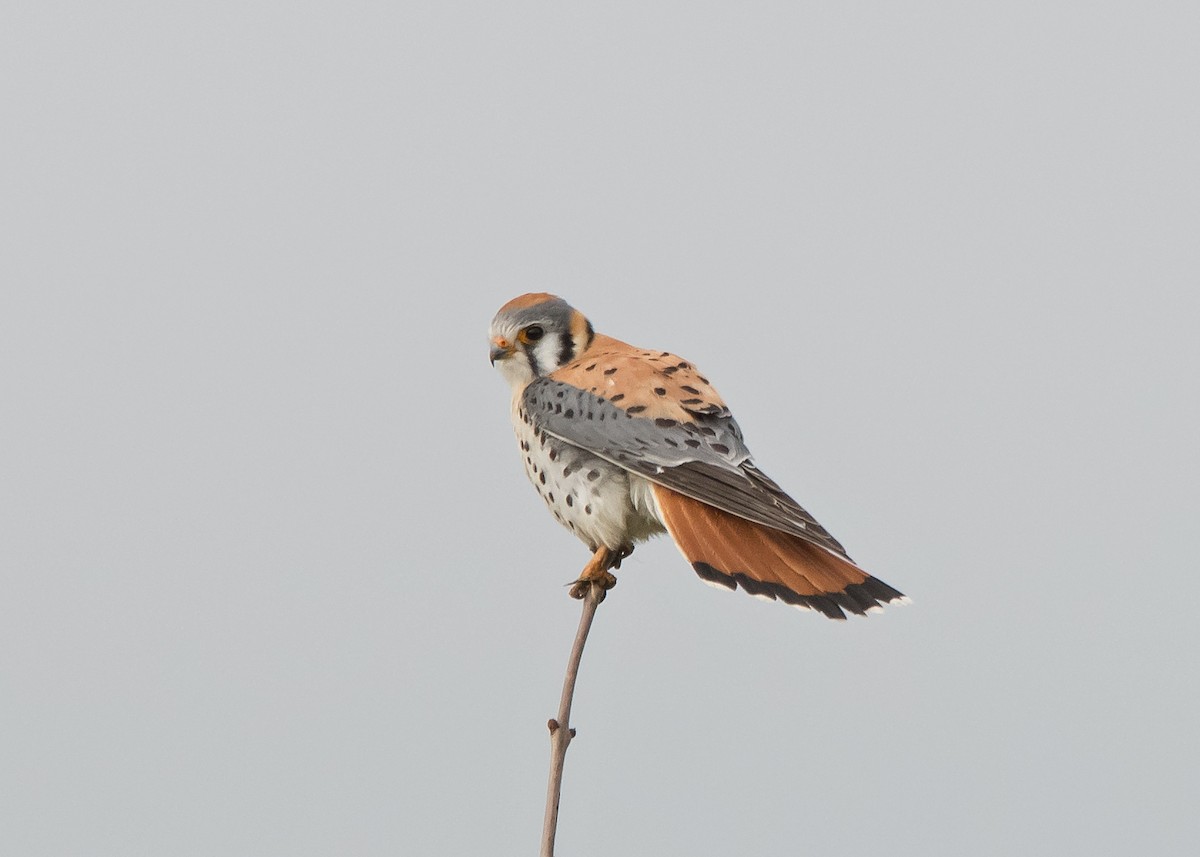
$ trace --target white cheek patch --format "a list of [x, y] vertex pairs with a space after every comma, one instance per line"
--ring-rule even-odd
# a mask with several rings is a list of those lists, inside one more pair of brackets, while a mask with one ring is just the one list
[[548, 333], [534, 346], [533, 350], [540, 375], [547, 375], [564, 365], [560, 359], [563, 355], [563, 335]]

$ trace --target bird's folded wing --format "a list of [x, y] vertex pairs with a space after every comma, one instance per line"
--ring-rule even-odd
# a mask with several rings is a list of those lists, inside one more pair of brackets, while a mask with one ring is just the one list
[[533, 381], [524, 391], [519, 408], [521, 418], [537, 429], [588, 451], [650, 481], [744, 519], [796, 536], [852, 564], [843, 547], [807, 512], [755, 466], [736, 423], [723, 407], [719, 413], [693, 413], [658, 416], [651, 406], [625, 406], [624, 396], [614, 404], [613, 399], [550, 377]]

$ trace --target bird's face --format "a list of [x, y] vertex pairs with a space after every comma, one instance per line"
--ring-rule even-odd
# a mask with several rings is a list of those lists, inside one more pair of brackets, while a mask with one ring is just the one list
[[561, 299], [550, 294], [526, 294], [504, 305], [495, 316], [489, 330], [491, 362], [498, 367], [511, 386], [519, 390], [535, 379], [548, 374], [577, 358], [591, 342], [594, 333], [587, 319]]

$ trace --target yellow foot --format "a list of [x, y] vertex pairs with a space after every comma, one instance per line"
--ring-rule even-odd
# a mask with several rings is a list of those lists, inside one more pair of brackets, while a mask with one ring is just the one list
[[605, 570], [601, 576], [590, 578], [581, 578], [572, 584], [569, 593], [572, 598], [581, 599], [586, 597], [590, 589], [594, 586], [598, 588], [599, 592], [598, 600], [603, 602], [607, 591], [615, 586], [617, 581], [616, 576]]
[[619, 566], [621, 561], [631, 553], [632, 549], [611, 550], [605, 547], [600, 547], [595, 552], [581, 573], [580, 577], [572, 584], [569, 592], [572, 598], [583, 599], [594, 585], [599, 591], [599, 601], [603, 601], [607, 591], [616, 585], [617, 579], [608, 569]]

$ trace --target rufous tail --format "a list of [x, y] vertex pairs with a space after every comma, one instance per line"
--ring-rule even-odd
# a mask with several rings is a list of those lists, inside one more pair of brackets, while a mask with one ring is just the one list
[[653, 489], [663, 522], [680, 550], [704, 582], [731, 590], [740, 587], [751, 595], [819, 611], [831, 619], [846, 619], [845, 611], [862, 615], [884, 603], [908, 601], [902, 593], [833, 553], [798, 536], [746, 520], [656, 484]]

